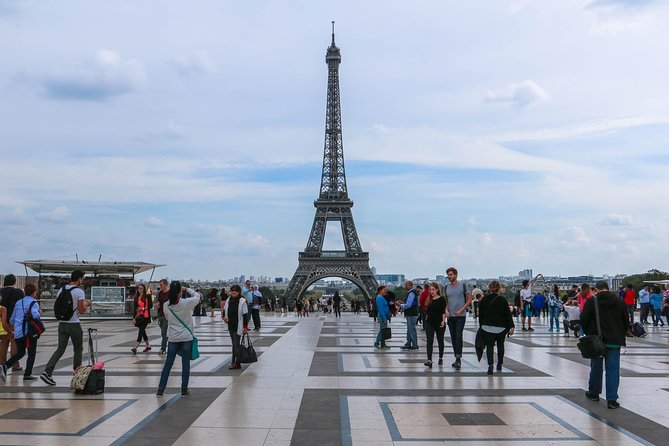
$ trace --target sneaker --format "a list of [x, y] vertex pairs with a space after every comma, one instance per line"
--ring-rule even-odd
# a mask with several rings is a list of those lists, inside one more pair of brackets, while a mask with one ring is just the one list
[[380, 349], [382, 348], [380, 344], [376, 343], [375, 342], [374, 346], [376, 349]]
[[164, 393], [164, 389], [158, 389], [158, 391], [156, 393], [156, 397], [161, 398], [163, 397]]
[[49, 385], [54, 386], [56, 385], [56, 383], [53, 379], [52, 376], [45, 371], [40, 375], [40, 379], [44, 382]]
[[34, 376], [30, 375], [26, 376], [24, 374], [23, 379], [25, 381], [30, 381], [38, 379]]
[[137, 352], [137, 348], [132, 348], [131, 350], [133, 354], [136, 354]]
[[620, 405], [617, 401], [613, 400], [608, 400], [607, 403], [607, 408], [612, 409], [616, 409], [620, 407]]
[[423, 364], [429, 368], [432, 368], [432, 361], [430, 360], [427, 361]]
[[415, 347], [411, 347], [410, 350], [417, 350], [420, 348], [417, 346], [413, 346]]
[[452, 365], [452, 367], [456, 369], [460, 369], [461, 367], [461, 360], [458, 358], [457, 357], [455, 361]]
[[402, 350], [408, 350], [412, 348], [408, 345], [404, 345], [399, 348]]
[[533, 331], [531, 332], [535, 331], [531, 326], [529, 329], [528, 327], [528, 331]]
[[493, 375], [493, 366], [491, 363], [488, 367], [487, 371], [487, 375]]
[[502, 370], [502, 364], [497, 364], [496, 369], [496, 370], [501, 372]]
[[7, 368], [5, 364], [1, 364], [0, 367], [0, 379], [1, 379], [6, 382], [7, 372]]
[[165, 355], [166, 353], [165, 349], [162, 349], [159, 351], [159, 355]]
[[151, 347], [150, 346], [146, 347], [143, 351], [143, 352], [147, 352], [151, 351]]
[[182, 388], [181, 391], [181, 395], [182, 397], [186, 397], [191, 395], [191, 392], [187, 389], [189, 388]]
[[527, 328], [523, 327], [522, 330], [524, 332], [528, 331]]
[[590, 393], [591, 392], [586, 391], [585, 394], [586, 398], [592, 401], [598, 402], [600, 399], [599, 395]]

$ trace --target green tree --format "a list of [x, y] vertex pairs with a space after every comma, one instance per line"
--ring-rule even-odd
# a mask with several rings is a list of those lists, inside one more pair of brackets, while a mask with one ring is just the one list
[[623, 282], [626, 285], [632, 285], [634, 289], [638, 291], [644, 287], [644, 281], [654, 281], [669, 280], [669, 273], [656, 269], [652, 269], [645, 273], [630, 275], [626, 277]]

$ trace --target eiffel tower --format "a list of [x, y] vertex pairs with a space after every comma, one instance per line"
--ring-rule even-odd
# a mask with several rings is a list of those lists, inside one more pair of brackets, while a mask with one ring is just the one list
[[[305, 251], [299, 253], [298, 267], [290, 282], [285, 295], [289, 303], [301, 297], [308, 287], [318, 280], [328, 277], [339, 277], [350, 281], [359, 287], [369, 299], [376, 294], [377, 283], [369, 266], [369, 253], [362, 250], [351, 212], [353, 202], [348, 195], [346, 180], [343, 149], [340, 100], [339, 75], [338, 69], [341, 62], [340, 49], [335, 45], [334, 22], [332, 22], [332, 44], [327, 48], [326, 61], [328, 68], [328, 78], [325, 140], [321, 184], [319, 198], [314, 201], [316, 213]], [[323, 250], [327, 222], [340, 221], [344, 246], [344, 250]]]

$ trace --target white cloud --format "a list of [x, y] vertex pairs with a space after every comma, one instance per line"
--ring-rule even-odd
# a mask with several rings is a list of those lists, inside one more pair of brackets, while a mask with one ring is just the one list
[[8, 212], [4, 212], [0, 219], [0, 223], [3, 223], [13, 225], [23, 225], [29, 223], [30, 219], [30, 216], [27, 211], [23, 208], [15, 208]]
[[151, 227], [159, 227], [164, 226], [164, 222], [156, 217], [152, 216], [146, 220], [145, 225]]
[[93, 101], [103, 101], [111, 97], [132, 92], [141, 87], [147, 79], [142, 63], [134, 59], [124, 59], [117, 53], [111, 50], [101, 49], [94, 57], [76, 63], [68, 68], [49, 74], [42, 79], [41, 84], [47, 97], [57, 99]]
[[185, 128], [171, 120], [169, 120], [166, 126], [162, 128], [149, 129], [143, 132], [136, 140], [143, 142], [166, 140], [181, 140], [185, 138], [187, 134]]
[[528, 80], [507, 85], [504, 89], [496, 91], [489, 91], [486, 95], [485, 102], [495, 102], [508, 103], [519, 109], [530, 107], [538, 103], [547, 101], [549, 97], [548, 93], [534, 81]]
[[613, 214], [609, 214], [599, 223], [603, 225], [618, 226], [623, 226], [630, 225], [632, 221], [631, 216], [627, 215]]
[[480, 241], [483, 247], [488, 248], [492, 247], [493, 243], [493, 235], [487, 232], [483, 232], [485, 233], [480, 234]]
[[615, 117], [562, 127], [548, 128], [535, 131], [511, 133], [505, 135], [501, 135], [495, 138], [500, 141], [535, 141], [559, 139], [568, 139], [607, 134], [626, 129], [645, 126], [669, 124], [669, 115], [665, 114], [657, 114], [655, 115], [632, 116], [626, 117]]
[[572, 226], [562, 231], [558, 236], [558, 241], [560, 245], [566, 248], [572, 249], [583, 248], [589, 247], [591, 243], [591, 239], [583, 228], [578, 226]]
[[64, 206], [59, 206], [48, 212], [42, 215], [47, 220], [51, 222], [57, 223], [61, 223], [67, 221], [72, 214], [68, 207]]
[[187, 77], [196, 74], [213, 73], [216, 69], [215, 64], [207, 52], [202, 50], [198, 50], [187, 56], [179, 57], [173, 59], [169, 62], [177, 71], [182, 76]]

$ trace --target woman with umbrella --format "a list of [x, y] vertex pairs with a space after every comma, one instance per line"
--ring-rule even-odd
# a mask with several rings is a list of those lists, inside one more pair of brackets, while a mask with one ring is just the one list
[[[499, 281], [492, 281], [489, 286], [489, 294], [485, 295], [480, 305], [480, 329], [477, 335], [477, 341], [482, 336], [487, 353], [488, 365], [487, 375], [492, 375], [494, 363], [494, 346], [497, 345], [497, 371], [501, 371], [504, 357], [504, 347], [505, 337], [513, 335], [515, 328], [509, 305], [505, 297], [499, 295], [501, 287]], [[482, 355], [482, 349], [479, 349], [479, 342], [477, 342], [477, 353], [480, 361]]]

